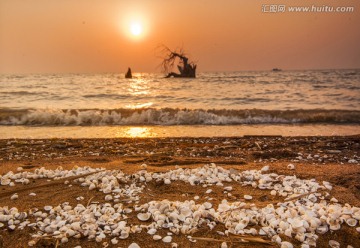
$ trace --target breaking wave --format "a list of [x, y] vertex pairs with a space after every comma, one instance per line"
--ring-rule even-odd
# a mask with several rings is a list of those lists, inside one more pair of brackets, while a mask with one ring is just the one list
[[9, 109], [0, 109], [0, 125], [50, 126], [95, 126], [118, 125], [228, 125], [251, 124], [280, 124], [303, 123], [355, 124], [360, 124], [360, 111], [340, 110], [322, 110], [318, 109], [308, 110], [263, 110], [259, 109], [239, 110], [211, 110], [197, 109], [193, 110], [187, 109], [176, 109], [168, 108], [162, 109], [146, 108], [144, 109], [114, 109], [110, 110], [90, 109], [69, 109], [65, 110], [53, 109], [25, 109], [21, 110]]

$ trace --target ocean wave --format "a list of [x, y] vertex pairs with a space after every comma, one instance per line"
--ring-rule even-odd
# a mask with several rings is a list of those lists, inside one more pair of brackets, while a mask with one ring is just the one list
[[220, 110], [212, 109], [208, 110], [200, 109], [177, 109], [167, 108], [161, 109], [145, 108], [143, 109], [114, 109], [110, 110], [92, 109], [69, 109], [65, 110], [57, 109], [25, 109], [21, 110], [15, 109], [0, 109], [0, 125], [51, 126], [95, 126], [118, 125], [229, 125], [252, 124], [279, 124], [302, 123], [360, 124], [360, 111], [340, 110], [323, 110], [319, 109], [307, 110], [265, 110], [259, 109], [237, 110]]

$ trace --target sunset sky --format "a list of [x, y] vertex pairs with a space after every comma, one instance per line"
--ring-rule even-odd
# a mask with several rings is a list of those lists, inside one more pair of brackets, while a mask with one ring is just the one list
[[[158, 64], [162, 61], [156, 57], [156, 47], [160, 44], [165, 44], [171, 48], [183, 47], [193, 60], [197, 62], [199, 71], [269, 70], [274, 67], [286, 69], [311, 69], [360, 68], [360, 1], [356, 0], [308, 0], [304, 1], [290, 0], [273, 1], [269, 0], [151, 0], [144, 1], [128, 0], [94, 0], [90, 1], [80, 0], [38, 0], [34, 1], [20, 0], [0, 0], [0, 73], [69, 73], [125, 72], [129, 65], [135, 72], [159, 72]], [[356, 9], [351, 13], [262, 13], [263, 4], [284, 4], [288, 6], [352, 6]]]

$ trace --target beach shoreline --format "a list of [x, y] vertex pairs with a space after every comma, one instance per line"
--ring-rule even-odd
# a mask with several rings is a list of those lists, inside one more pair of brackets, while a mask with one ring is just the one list
[[[360, 155], [360, 136], [313, 136], [285, 137], [276, 135], [250, 136], [241, 137], [205, 137], [191, 138], [187, 137], [167, 138], [123, 138], [99, 139], [0, 139], [0, 175], [12, 171], [16, 172], [19, 166], [25, 171], [33, 171], [42, 167], [54, 170], [59, 167], [70, 170], [74, 167], [103, 168], [107, 170], [120, 170], [127, 174], [133, 174], [144, 168], [140, 166], [146, 163], [148, 172], [163, 172], [180, 168], [197, 168], [213, 163], [226, 169], [233, 169], [238, 171], [259, 170], [265, 166], [269, 166], [270, 172], [285, 175], [294, 175], [303, 179], [314, 179], [319, 182], [328, 181], [332, 184], [331, 196], [337, 199], [339, 203], [360, 207], [360, 175], [359, 171]], [[55, 206], [67, 201], [72, 205], [81, 204], [86, 205], [91, 201], [105, 203], [103, 193], [82, 188], [75, 182], [69, 182], [73, 186], [58, 184], [47, 187], [41, 187], [42, 182], [46, 186], [46, 178], [26, 185], [16, 185], [12, 187], [1, 186], [0, 197], [3, 206], [17, 207], [20, 212], [49, 205]], [[148, 183], [150, 193], [141, 194], [140, 203], [164, 199], [181, 201], [192, 200], [197, 194], [201, 197], [199, 202], [211, 201], [205, 198], [204, 188], [200, 186], [193, 186], [180, 182], [174, 182], [170, 185]], [[112, 247], [126, 247], [134, 241], [142, 247], [170, 247], [161, 241], [153, 241], [150, 235], [144, 231], [132, 234], [129, 238], [122, 240], [116, 245], [111, 244], [110, 237], [101, 242], [89, 241], [85, 238], [69, 238], [68, 242], [63, 244], [52, 238], [40, 240], [35, 247], [74, 247], [78, 244], [82, 247], [102, 247], [105, 241]], [[242, 196], [248, 193], [255, 198], [250, 202], [261, 207], [282, 200], [278, 197], [273, 197], [250, 186], [241, 187], [233, 183], [227, 183], [235, 188], [231, 197], [224, 194], [218, 186], [210, 186], [213, 191], [211, 203], [216, 206], [224, 199], [231, 201], [243, 201]], [[340, 230], [319, 235], [318, 247], [326, 247], [331, 239], [337, 240], [342, 246], [351, 245], [355, 247], [360, 245], [359, 233], [344, 224]], [[0, 229], [0, 240], [4, 247], [25, 247], [31, 239], [34, 229], [28, 228], [23, 230], [10, 231], [6, 229]], [[195, 232], [193, 236], [227, 241], [229, 246], [238, 247], [235, 243], [231, 244], [235, 237], [233, 235], [222, 237], [215, 231], [223, 231], [222, 225], [218, 224], [214, 231], [204, 227]], [[173, 241], [181, 247], [212, 247], [221, 245], [213, 241], [198, 241], [192, 244], [185, 235], [173, 235]], [[19, 200], [11, 200], [9, 193], [19, 190]], [[281, 236], [285, 240], [292, 242], [295, 247], [300, 247], [300, 242]], [[264, 244], [251, 243], [249, 247], [264, 247]], [[168, 229], [158, 231], [159, 235], [166, 236]], [[30, 191], [37, 193], [36, 200], [29, 195]], [[135, 220], [137, 215], [130, 215], [129, 222]], [[295, 169], [289, 169], [288, 164], [293, 164]], [[75, 199], [80, 196], [84, 197], [81, 201]], [[29, 190], [25, 187], [39, 187]]]

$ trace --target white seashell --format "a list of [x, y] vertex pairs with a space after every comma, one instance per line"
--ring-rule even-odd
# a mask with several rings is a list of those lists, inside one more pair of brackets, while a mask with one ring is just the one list
[[265, 172], [269, 170], [269, 166], [265, 166], [260, 170], [263, 172]]
[[360, 233], [360, 227], [358, 227], [357, 226], [356, 231]]
[[329, 246], [332, 248], [340, 248], [340, 243], [334, 240], [329, 240]]
[[149, 229], [147, 233], [151, 235], [154, 235], [157, 231], [158, 230], [154, 228], [150, 228], [152, 229]]
[[321, 234], [325, 234], [329, 229], [328, 225], [324, 225], [320, 226], [316, 229], [317, 233]]
[[29, 196], [36, 196], [36, 193], [30, 193]]
[[288, 163], [287, 168], [293, 170], [295, 169], [295, 165], [293, 164], [289, 164]]
[[244, 199], [249, 200], [251, 200], [253, 197], [250, 195], [244, 195]]
[[212, 206], [212, 204], [208, 202], [204, 202], [206, 203], [203, 203], [203, 205], [205, 208], [206, 209], [210, 209]]
[[290, 242], [284, 241], [282, 242], [281, 243], [281, 248], [293, 248], [293, 246]]
[[32, 247], [32, 246], [36, 245], [37, 242], [34, 240], [32, 240], [28, 242], [28, 246]]
[[89, 190], [92, 190], [96, 188], [96, 185], [93, 183], [91, 183], [89, 187]]
[[154, 235], [153, 238], [155, 240], [159, 240], [163, 238], [159, 235]]
[[222, 242], [221, 244], [221, 248], [228, 248], [227, 243], [226, 242]]
[[204, 193], [208, 194], [212, 192], [212, 189], [209, 189]]
[[150, 219], [151, 215], [150, 213], [139, 213], [137, 216], [138, 219], [142, 221], [146, 221]]
[[23, 170], [23, 167], [18, 167], [17, 170], [19, 172]]
[[105, 201], [111, 201], [113, 199], [112, 195], [106, 195], [105, 197]]
[[44, 209], [45, 211], [49, 211], [54, 207], [50, 206], [45, 206]]
[[170, 243], [172, 241], [172, 237], [170, 236], [166, 236], [161, 240], [165, 243]]
[[194, 199], [194, 200], [198, 200], [200, 197], [199, 196], [195, 196]]
[[140, 248], [140, 246], [136, 243], [132, 243], [127, 247], [130, 248]]
[[177, 248], [178, 246], [178, 244], [173, 242], [172, 244], [171, 242], [171, 248]]
[[127, 230], [123, 230], [122, 232], [121, 230], [121, 235], [118, 237], [121, 239], [127, 239], [129, 236], [129, 232]]
[[111, 243], [115, 245], [119, 242], [118, 241], [117, 238], [113, 238], [112, 240], [111, 238]]
[[276, 196], [277, 192], [276, 190], [271, 190], [270, 194], [274, 196]]
[[10, 198], [11, 200], [15, 200], [18, 199], [18, 194], [17, 193], [13, 194]]
[[164, 180], [164, 184], [168, 184], [167, 185], [171, 184], [171, 180], [167, 178]]
[[223, 190], [228, 191], [232, 191], [233, 190], [232, 186], [228, 186], [223, 188], [225, 189]]
[[61, 239], [61, 243], [67, 243], [68, 242], [68, 238], [66, 237], [62, 237]]
[[295, 229], [297, 229], [303, 226], [303, 222], [299, 219], [293, 219], [291, 222], [291, 226]]
[[348, 225], [353, 227], [357, 225], [357, 220], [353, 218], [348, 218], [347, 217], [346, 222]]
[[186, 208], [181, 209], [181, 215], [185, 216], [186, 217], [190, 216], [192, 213], [192, 212], [189, 208], [185, 207]]
[[1, 181], [1, 185], [4, 186], [9, 185], [11, 181], [9, 178], [2, 178]]
[[330, 199], [331, 202], [333, 202], [337, 203], [339, 201], [337, 199], [333, 197], [333, 198]]
[[289, 228], [284, 231], [284, 235], [288, 236], [288, 237], [292, 238], [292, 230], [293, 229]]

